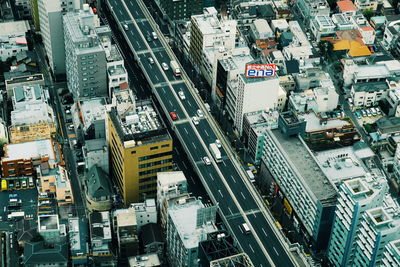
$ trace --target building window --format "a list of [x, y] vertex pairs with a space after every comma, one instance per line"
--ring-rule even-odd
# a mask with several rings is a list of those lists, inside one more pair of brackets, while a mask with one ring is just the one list
[[150, 150], [154, 150], [158, 149], [158, 146], [153, 146], [155, 147], [151, 147]]
[[161, 145], [161, 148], [169, 147], [171, 145], [169, 144], [165, 144]]
[[131, 154], [136, 154], [136, 151], [131, 151]]

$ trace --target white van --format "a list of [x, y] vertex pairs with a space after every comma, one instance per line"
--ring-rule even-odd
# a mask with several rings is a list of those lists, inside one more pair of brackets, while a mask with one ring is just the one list
[[156, 33], [154, 32], [152, 32], [152, 36], [154, 40], [158, 39], [158, 37]]
[[251, 231], [248, 225], [246, 224], [248, 223], [243, 223], [241, 226], [241, 228], [244, 234], [250, 234]]

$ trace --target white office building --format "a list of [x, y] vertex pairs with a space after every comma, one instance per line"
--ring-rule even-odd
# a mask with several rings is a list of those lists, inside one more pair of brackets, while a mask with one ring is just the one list
[[161, 210], [162, 205], [166, 199], [179, 196], [188, 192], [188, 187], [186, 177], [182, 171], [175, 171], [171, 172], [161, 172], [157, 173], [157, 210]]
[[87, 98], [97, 96], [107, 96], [107, 67], [106, 54], [103, 48], [99, 37], [95, 29], [100, 27], [100, 21], [98, 17], [88, 5], [84, 3], [83, 9], [78, 12], [69, 12], [63, 16], [64, 35], [66, 58], [67, 83], [70, 91], [77, 98]]
[[198, 266], [198, 248], [199, 242], [207, 240], [206, 239], [207, 234], [217, 231], [215, 224], [216, 206], [206, 206], [199, 200], [190, 202], [180, 205], [174, 205], [168, 209], [168, 213], [167, 234], [166, 238], [167, 242], [167, 251], [169, 262], [171, 266], [185, 266], [189, 267]]
[[379, 207], [382, 205], [385, 195], [388, 191], [388, 185], [384, 177], [365, 176], [346, 180], [340, 185], [338, 202], [335, 214], [331, 237], [328, 250], [328, 257], [331, 263], [335, 266], [352, 266], [354, 254], [352, 254], [356, 246], [356, 242], [355, 238], [361, 226], [362, 217], [365, 211], [370, 209]]
[[245, 113], [254, 112], [253, 111], [274, 109], [278, 107], [279, 89], [279, 80], [277, 76], [273, 77], [269, 77], [253, 78], [247, 77], [243, 74], [239, 75], [237, 80], [233, 80], [228, 84], [226, 102], [226, 107], [228, 114], [233, 120], [233, 122], [240, 136], [242, 132], [243, 117]]
[[192, 16], [191, 21], [191, 33], [190, 52], [196, 64], [202, 63], [201, 62], [202, 53], [206, 47], [223, 47], [226, 49], [231, 49], [235, 47], [236, 28], [237, 22], [234, 20], [219, 20], [217, 11], [214, 7], [204, 8], [204, 14]]

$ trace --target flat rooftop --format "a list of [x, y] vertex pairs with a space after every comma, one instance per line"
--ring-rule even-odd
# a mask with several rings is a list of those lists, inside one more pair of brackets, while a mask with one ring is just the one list
[[146, 143], [150, 143], [156, 141], [165, 140], [170, 139], [168, 132], [162, 123], [151, 101], [145, 99], [144, 101], [138, 102], [134, 111], [132, 110], [120, 115], [118, 115], [115, 108], [111, 109], [110, 116], [121, 140], [125, 141], [125, 146], [134, 146]]
[[49, 157], [50, 162], [55, 161], [55, 155], [52, 141], [49, 139], [45, 139], [41, 140], [11, 144], [6, 144], [5, 155], [2, 159], [4, 161], [8, 161], [22, 159], [40, 158], [45, 157]]
[[316, 198], [324, 204], [332, 204], [336, 203], [336, 190], [324, 173], [311, 152], [301, 140], [299, 137], [285, 137], [278, 129], [270, 131], [276, 139], [280, 148], [284, 153], [285, 158], [292, 163], [292, 167], [301, 175], [301, 179], [305, 187], [309, 189], [309, 193], [314, 194]]
[[18, 21], [4, 22], [0, 23], [0, 37], [3, 36], [5, 36], [23, 34], [30, 30], [29, 21], [25, 20], [21, 20], [23, 21]]
[[82, 124], [87, 128], [91, 125], [93, 121], [100, 120], [104, 120], [105, 118], [106, 107], [105, 106], [107, 103], [105, 99], [105, 98], [100, 97], [102, 98], [94, 98], [87, 100], [82, 100], [77, 103], [78, 106], [80, 111]]
[[124, 209], [117, 212], [116, 217], [118, 227], [122, 227], [131, 226], [137, 225], [136, 214], [135, 209], [130, 208], [128, 209]]
[[83, 218], [70, 218], [68, 219], [69, 225], [69, 231], [68, 231], [70, 244], [72, 253], [78, 253], [80, 252], [85, 254], [88, 252], [87, 249], [86, 243], [87, 233], [86, 224]]
[[299, 114], [298, 116], [303, 119], [307, 122], [306, 127], [306, 132], [325, 131], [325, 130], [334, 129], [340, 129], [346, 126], [352, 126], [353, 124], [347, 120], [346, 119], [334, 118], [336, 119], [323, 120], [314, 113], [310, 112], [311, 113], [307, 113]]
[[173, 206], [168, 209], [168, 213], [172, 221], [175, 225], [181, 240], [186, 248], [193, 248], [197, 247], [199, 242], [203, 241], [207, 233], [213, 232], [217, 230], [214, 224], [204, 224], [200, 227], [197, 227], [197, 213], [199, 209], [204, 208], [203, 203], [199, 200], [192, 202], [185, 203], [187, 204]]
[[54, 215], [42, 215], [38, 217], [39, 231], [53, 230], [57, 230], [59, 227], [59, 222], [58, 215], [56, 214]]
[[326, 176], [330, 179], [332, 183], [336, 184], [336, 183], [349, 178], [364, 176], [366, 173], [363, 163], [358, 159], [354, 151], [352, 146], [316, 152], [314, 154], [317, 160], [322, 167], [322, 169]]
[[170, 172], [158, 172], [157, 175], [157, 181], [160, 186], [179, 183], [184, 182], [188, 181], [187, 180], [183, 172], [181, 171], [172, 171]]

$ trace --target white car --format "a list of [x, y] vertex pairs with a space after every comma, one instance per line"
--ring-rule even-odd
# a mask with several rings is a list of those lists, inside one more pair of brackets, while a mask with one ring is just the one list
[[168, 65], [164, 62], [161, 64], [164, 71], [170, 70], [169, 69]]
[[152, 57], [149, 57], [148, 60], [150, 64], [154, 64], [154, 61]]
[[203, 117], [204, 115], [202, 111], [203, 110], [198, 109], [197, 111], [197, 115], [200, 117]]
[[222, 147], [221, 143], [219, 139], [217, 139], [216, 138], [215, 143], [218, 148], [221, 148]]
[[193, 117], [192, 120], [195, 125], [198, 125], [199, 123], [199, 121], [197, 117]]
[[124, 24], [123, 26], [126, 31], [128, 31], [128, 29], [129, 29], [127, 24]]
[[204, 157], [203, 160], [206, 165], [210, 165], [211, 163], [210, 159], [208, 157]]
[[74, 125], [69, 125], [68, 128], [70, 130], [74, 130]]
[[185, 95], [183, 91], [179, 91], [178, 94], [181, 100], [185, 100], [186, 99]]

